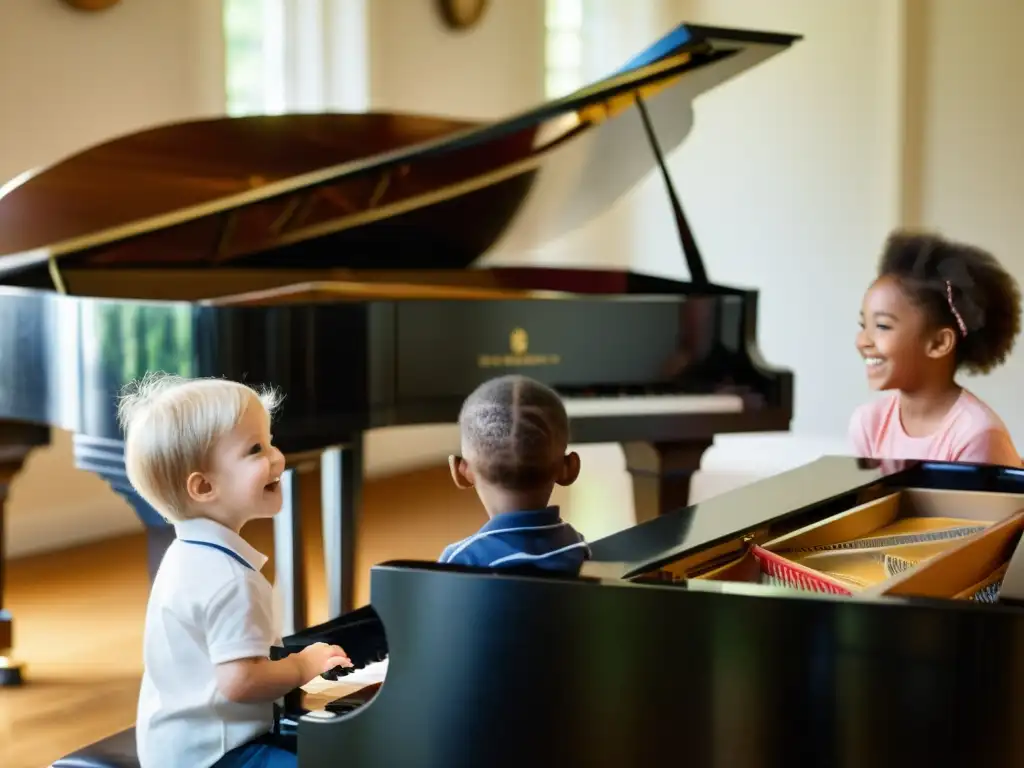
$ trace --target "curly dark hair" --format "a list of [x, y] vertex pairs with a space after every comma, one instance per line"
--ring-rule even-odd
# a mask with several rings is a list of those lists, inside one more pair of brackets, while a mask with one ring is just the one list
[[530, 490], [552, 482], [569, 440], [569, 422], [564, 405], [556, 392], [538, 381], [520, 375], [508, 375], [489, 380], [478, 387], [465, 401], [458, 416], [463, 446], [476, 472], [485, 480], [500, 487], [515, 491]]
[[[1012, 350], [1020, 329], [1021, 297], [1017, 282], [991, 254], [977, 247], [948, 240], [936, 234], [899, 231], [890, 235], [879, 264], [879, 277], [888, 276], [894, 277], [908, 298], [924, 310], [935, 327], [950, 327], [956, 334], [956, 366], [973, 373], [986, 373], [1003, 363]], [[968, 331], [963, 335], [955, 314], [950, 306], [950, 293], [953, 305]]]

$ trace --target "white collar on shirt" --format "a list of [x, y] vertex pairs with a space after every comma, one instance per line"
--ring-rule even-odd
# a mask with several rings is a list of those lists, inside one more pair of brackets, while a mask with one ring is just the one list
[[225, 526], [213, 520], [206, 518], [191, 518], [174, 524], [176, 536], [181, 539], [190, 539], [218, 544], [231, 550], [241, 557], [258, 571], [266, 564], [268, 558], [253, 547], [238, 534]]

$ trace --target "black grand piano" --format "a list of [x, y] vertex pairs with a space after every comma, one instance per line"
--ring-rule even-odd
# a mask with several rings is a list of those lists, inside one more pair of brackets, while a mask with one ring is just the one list
[[312, 710], [292, 695], [281, 719], [283, 733], [296, 721], [299, 768], [477, 768], [616, 768], [659, 765], [675, 760], [704, 768], [959, 766], [1005, 768], [1024, 764], [1024, 476], [1021, 469], [922, 462], [880, 462], [832, 456], [592, 542], [595, 559], [578, 578], [393, 561], [371, 569], [371, 605], [285, 639], [280, 656], [318, 640], [341, 643], [358, 667], [388, 657], [384, 683], [365, 697], [354, 693]]
[[[0, 382], [0, 453], [7, 480], [17, 472], [29, 451], [48, 442], [50, 426], [73, 432], [76, 466], [100, 475], [128, 500], [148, 529], [153, 570], [174, 533], [126, 482], [114, 399], [124, 384], [150, 370], [275, 384], [287, 395], [274, 435], [293, 468], [320, 462], [330, 616], [352, 609], [352, 563], [361, 478], [362, 432], [391, 425], [453, 422], [464, 397], [483, 380], [514, 369], [554, 385], [567, 400], [575, 442], [621, 442], [634, 480], [640, 520], [683, 505], [701, 456], [718, 433], [788, 430], [792, 413], [792, 374], [765, 364], [757, 348], [757, 291], [712, 283], [670, 182], [663, 156], [679, 146], [692, 126], [694, 98], [793, 45], [798, 36], [682, 25], [604, 80], [497, 123], [479, 123], [403, 114], [321, 114], [205, 120], [161, 126], [118, 138], [12, 181], [0, 190]], [[629, 191], [654, 168], [664, 176], [691, 280], [683, 283], [627, 270], [479, 266], [481, 256], [516, 253], [584, 225]], [[285, 475], [286, 508], [275, 522], [277, 581], [290, 595], [288, 631], [306, 626], [295, 470]], [[10, 645], [11, 617], [0, 612], [0, 652]]]

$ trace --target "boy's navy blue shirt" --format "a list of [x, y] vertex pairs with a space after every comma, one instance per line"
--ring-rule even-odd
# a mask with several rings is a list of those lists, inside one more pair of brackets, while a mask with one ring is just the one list
[[577, 574], [585, 560], [590, 557], [590, 549], [582, 535], [560, 517], [559, 507], [551, 506], [541, 510], [509, 512], [494, 516], [472, 536], [447, 546], [442, 553], [439, 562], [482, 567], [515, 567], [530, 566], [564, 573]]

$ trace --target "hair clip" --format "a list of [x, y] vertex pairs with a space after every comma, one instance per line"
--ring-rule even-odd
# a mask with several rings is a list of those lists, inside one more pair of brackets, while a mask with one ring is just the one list
[[947, 302], [952, 313], [955, 318], [963, 337], [967, 337], [968, 331], [965, 323], [960, 314], [955, 307], [952, 294], [952, 286], [949, 280], [945, 281], [946, 287]]

